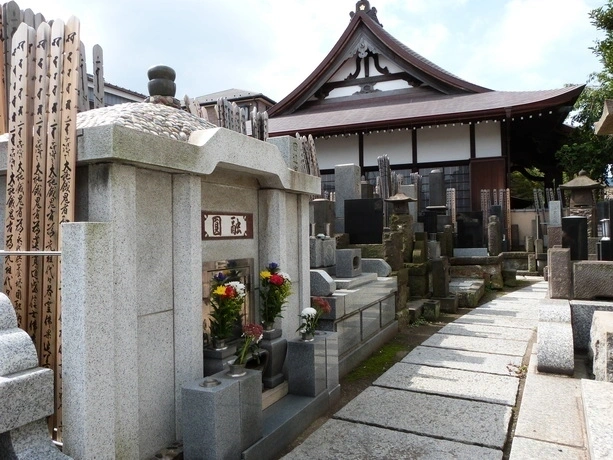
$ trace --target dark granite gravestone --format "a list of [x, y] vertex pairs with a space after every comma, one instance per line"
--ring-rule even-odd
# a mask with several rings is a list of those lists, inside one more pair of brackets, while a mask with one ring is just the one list
[[428, 234], [433, 233], [437, 233], [437, 212], [435, 211], [426, 210], [424, 213], [424, 219], [423, 217], [424, 225], [424, 232]]
[[578, 216], [562, 217], [562, 244], [563, 248], [570, 248], [571, 252], [571, 260], [588, 260], [588, 245], [587, 222], [587, 218]]
[[383, 200], [379, 198], [363, 199], [345, 200], [345, 232], [349, 234], [350, 244], [378, 244], [382, 243], [383, 227]]
[[457, 214], [457, 226], [458, 230], [457, 239], [457, 248], [478, 248], [483, 247], [483, 212], [479, 211], [474, 212], [463, 212]]
[[444, 178], [444, 174], [442, 170], [436, 169], [430, 172], [429, 179], [429, 206], [434, 206], [438, 207], [442, 206], [446, 206], [446, 198]]

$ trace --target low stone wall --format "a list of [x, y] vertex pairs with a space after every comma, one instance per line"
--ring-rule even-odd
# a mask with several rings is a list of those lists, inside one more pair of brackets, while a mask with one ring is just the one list
[[466, 278], [483, 279], [488, 287], [494, 289], [502, 289], [504, 285], [503, 277], [502, 276], [503, 258], [500, 254], [499, 256], [473, 257], [456, 257], [450, 258], [451, 270], [451, 278]]

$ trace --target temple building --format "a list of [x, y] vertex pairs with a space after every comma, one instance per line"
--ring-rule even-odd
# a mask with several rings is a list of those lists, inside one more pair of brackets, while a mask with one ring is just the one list
[[545, 174], [545, 186], [562, 183], [562, 172], [555, 159], [555, 153], [564, 142], [571, 128], [563, 123], [584, 86], [580, 85], [541, 91], [495, 91], [461, 79], [424, 58], [386, 32], [377, 17], [377, 10], [366, 1], [358, 1], [348, 26], [330, 52], [315, 70], [293, 91], [269, 110], [271, 136], [292, 135], [314, 135], [323, 187], [332, 191], [335, 165], [352, 163], [360, 166], [363, 174], [372, 181], [377, 174], [377, 157], [388, 155], [393, 170], [409, 179], [410, 173], [419, 173], [423, 178], [422, 187], [426, 187], [428, 174], [434, 168], [443, 169], [447, 187], [456, 189], [458, 211], [480, 210], [480, 189], [502, 189], [510, 187], [510, 173], [515, 170], [525, 173], [527, 168], [536, 167]]

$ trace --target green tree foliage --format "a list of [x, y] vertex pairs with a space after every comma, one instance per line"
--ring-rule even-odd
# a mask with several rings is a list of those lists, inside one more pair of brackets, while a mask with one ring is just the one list
[[575, 128], [567, 143], [555, 155], [567, 175], [571, 178], [582, 169], [586, 170], [589, 176], [595, 180], [604, 178], [613, 159], [613, 136], [597, 136], [594, 132], [593, 125], [601, 116], [605, 99], [613, 99], [613, 0], [608, 0], [605, 5], [590, 12], [589, 16], [594, 26], [605, 33], [605, 37], [601, 40], [596, 40], [592, 50], [599, 58], [603, 66], [602, 70], [591, 75], [585, 89], [575, 104], [574, 110], [571, 114], [571, 120]]

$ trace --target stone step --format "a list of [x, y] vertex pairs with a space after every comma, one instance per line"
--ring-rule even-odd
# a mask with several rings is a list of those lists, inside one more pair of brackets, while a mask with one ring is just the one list
[[613, 405], [613, 383], [609, 382], [597, 381], [581, 379], [581, 391], [583, 403], [583, 408], [588, 444], [588, 448], [591, 460], [603, 460], [613, 458], [613, 427], [612, 423]]
[[353, 278], [340, 278], [332, 277], [336, 283], [337, 289], [355, 289], [359, 287], [377, 280], [378, 277], [376, 273], [365, 273]]
[[472, 308], [476, 307], [483, 296], [485, 292], [485, 284], [484, 280], [464, 278], [453, 278], [449, 285], [449, 291], [457, 296], [458, 300], [458, 307], [468, 307]]

